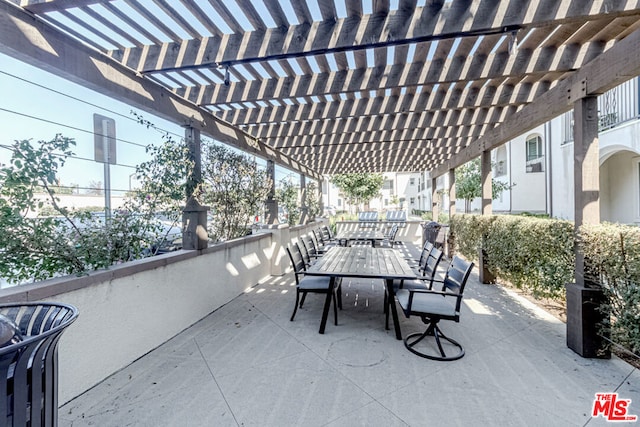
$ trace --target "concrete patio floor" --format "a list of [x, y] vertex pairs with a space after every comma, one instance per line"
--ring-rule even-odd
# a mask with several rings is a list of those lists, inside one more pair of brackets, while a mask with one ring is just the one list
[[[611, 360], [583, 359], [566, 347], [564, 323], [501, 286], [480, 284], [474, 271], [466, 290], [460, 323], [443, 322], [443, 331], [463, 344], [467, 355], [455, 362], [436, 362], [412, 355], [384, 326], [382, 281], [348, 280], [343, 281], [343, 309], [339, 314], [339, 326], [334, 325], [330, 316], [325, 335], [318, 334], [323, 296], [310, 294], [293, 322], [289, 321], [295, 298], [293, 276], [274, 277], [243, 294], [145, 356], [59, 409], [60, 426], [428, 426], [508, 425], [513, 426], [599, 426], [608, 424], [603, 417], [592, 418], [591, 413], [596, 392], [617, 392], [620, 398], [632, 400], [628, 414], [640, 415], [640, 371], [614, 356]], [[401, 317], [402, 336], [425, 328], [420, 319]], [[402, 250], [418, 253], [415, 246], [407, 244]]]

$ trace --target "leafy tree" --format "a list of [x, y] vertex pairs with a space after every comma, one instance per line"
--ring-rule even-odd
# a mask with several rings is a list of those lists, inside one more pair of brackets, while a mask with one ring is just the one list
[[[136, 218], [129, 214], [116, 215], [108, 224], [102, 223], [88, 212], [73, 211], [60, 205], [56, 191], [57, 185], [56, 174], [69, 156], [73, 155], [71, 148], [76, 142], [57, 134], [51, 141], [40, 141], [34, 144], [29, 140], [16, 141], [12, 146], [12, 156], [9, 164], [0, 168], [0, 226], [3, 231], [0, 235], [0, 275], [11, 283], [20, 283], [32, 280], [43, 280], [61, 274], [77, 274], [88, 270], [107, 267], [116, 262], [125, 261], [134, 257], [144, 244], [146, 237]], [[50, 210], [55, 215], [48, 217], [35, 217], [36, 209]], [[34, 193], [44, 189], [46, 199], [34, 198]]]
[[293, 184], [290, 179], [286, 178], [280, 182], [279, 188], [276, 189], [276, 195], [275, 197], [279, 204], [279, 206], [286, 210], [288, 215], [287, 221], [290, 226], [298, 224], [301, 213], [299, 205], [299, 187]]
[[[469, 211], [470, 204], [473, 199], [482, 196], [481, 175], [481, 169], [480, 158], [478, 157], [455, 169], [455, 181], [456, 197], [465, 200], [465, 212]], [[503, 191], [511, 188], [515, 184], [509, 184], [492, 178], [492, 196], [494, 200], [498, 198]]]
[[313, 220], [321, 214], [320, 209], [320, 201], [318, 195], [318, 187], [317, 182], [313, 181], [306, 184], [306, 203], [308, 211], [308, 215], [311, 220]]
[[208, 144], [203, 151], [202, 162], [203, 179], [204, 183], [202, 196], [203, 202], [211, 207], [212, 218], [209, 222], [209, 230], [210, 236], [214, 241], [230, 239], [246, 235], [256, 215], [263, 209], [264, 203], [271, 185], [271, 181], [265, 170], [259, 168], [256, 162], [248, 156], [237, 152], [218, 144]]
[[357, 210], [361, 203], [367, 204], [372, 198], [379, 197], [384, 181], [384, 177], [382, 174], [364, 173], [352, 173], [350, 174], [341, 174], [335, 175], [331, 178], [331, 182], [341, 190], [349, 204], [356, 205]]

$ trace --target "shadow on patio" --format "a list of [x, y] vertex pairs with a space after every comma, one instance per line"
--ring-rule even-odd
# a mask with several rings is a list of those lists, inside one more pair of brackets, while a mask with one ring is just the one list
[[[640, 414], [640, 372], [614, 356], [611, 360], [583, 359], [566, 347], [564, 323], [500, 286], [480, 284], [474, 273], [466, 289], [460, 324], [445, 322], [442, 329], [463, 344], [467, 356], [455, 362], [438, 362], [422, 359], [408, 352], [392, 332], [384, 329], [382, 281], [344, 279], [343, 286], [343, 309], [339, 314], [339, 326], [328, 323], [325, 335], [318, 334], [323, 296], [310, 295], [293, 323], [289, 321], [295, 298], [292, 274], [263, 282], [60, 409], [60, 425], [124, 426], [129, 425], [231, 426], [240, 425], [282, 426], [293, 425], [368, 426], [475, 425], [605, 425], [605, 419], [590, 417], [596, 392], [616, 392], [633, 402], [629, 414]], [[424, 328], [419, 319], [400, 317], [403, 335]], [[416, 253], [418, 248], [407, 243], [404, 248]]]

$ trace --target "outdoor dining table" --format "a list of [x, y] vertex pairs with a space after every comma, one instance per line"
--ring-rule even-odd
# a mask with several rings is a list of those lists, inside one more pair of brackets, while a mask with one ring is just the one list
[[[376, 248], [364, 246], [356, 246], [352, 247], [334, 247], [315, 262], [304, 274], [316, 276], [327, 276], [331, 278], [330, 283], [331, 291], [335, 288], [336, 277], [352, 277], [385, 279], [387, 292], [397, 340], [402, 339], [397, 311], [394, 298], [393, 279], [416, 279], [416, 274], [397, 250], [389, 248]], [[323, 335], [330, 307], [332, 291], [328, 292], [325, 300], [319, 333]]]
[[341, 241], [346, 241], [348, 247], [348, 242], [353, 241], [371, 241], [372, 246], [376, 246], [376, 241], [383, 241], [385, 236], [384, 236], [383, 232], [374, 228], [362, 228], [364, 229], [353, 230], [349, 230], [341, 232], [336, 238], [336, 240]]

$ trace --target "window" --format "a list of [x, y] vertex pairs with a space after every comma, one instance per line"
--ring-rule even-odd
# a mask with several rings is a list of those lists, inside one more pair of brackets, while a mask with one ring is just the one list
[[416, 185], [415, 184], [415, 178], [410, 178], [409, 183], [412, 186]]
[[410, 199], [410, 204], [413, 205], [415, 204], [415, 199], [416, 198], [412, 197]]
[[505, 145], [502, 145], [495, 150], [494, 173], [496, 177], [503, 176], [507, 174], [507, 150]]
[[531, 135], [526, 140], [526, 173], [544, 172], [544, 157], [542, 140], [541, 136], [537, 135]]
[[386, 190], [393, 190], [393, 180], [385, 180], [383, 184], [383, 189]]

